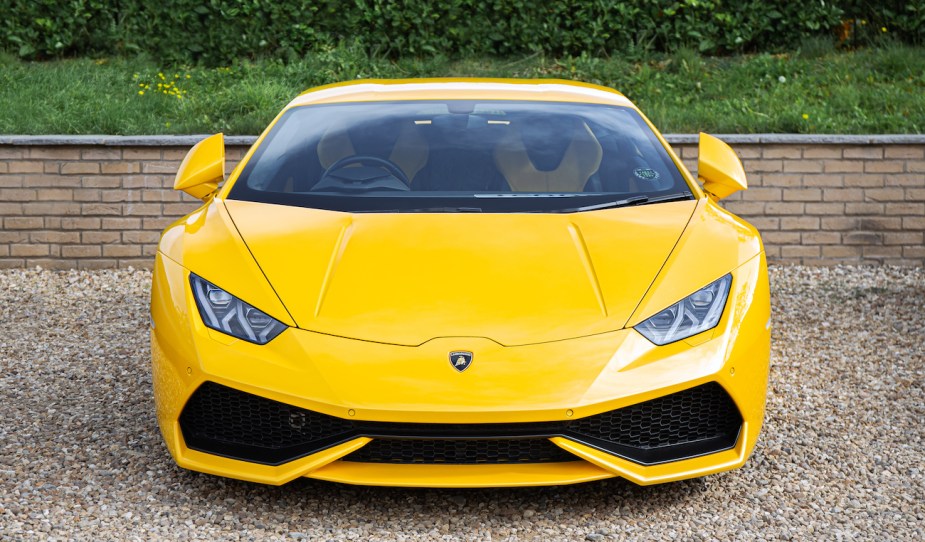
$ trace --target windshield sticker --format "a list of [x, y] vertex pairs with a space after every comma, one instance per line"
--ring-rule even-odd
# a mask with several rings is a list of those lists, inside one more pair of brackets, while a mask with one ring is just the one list
[[654, 181], [658, 180], [660, 176], [658, 172], [653, 169], [649, 168], [637, 168], [633, 170], [633, 174], [638, 178], [642, 180], [650, 181]]

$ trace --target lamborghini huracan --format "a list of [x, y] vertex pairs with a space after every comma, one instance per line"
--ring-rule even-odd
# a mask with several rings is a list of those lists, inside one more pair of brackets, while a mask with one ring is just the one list
[[204, 201], [201, 207], [165, 229], [156, 255], [151, 298], [151, 350], [156, 416], [170, 454], [183, 468], [260, 483], [283, 484], [300, 476], [352, 484], [451, 487], [552, 485], [619, 477], [652, 485], [741, 467], [755, 447], [764, 412], [770, 348], [770, 301], [765, 253], [757, 230], [719, 205], [718, 200], [747, 187], [743, 166], [731, 148], [715, 137], [701, 133], [696, 179], [646, 117], [622, 93], [596, 85], [553, 80], [423, 79], [355, 81], [310, 89], [287, 105], [226, 177], [223, 135], [216, 134], [195, 145], [179, 167], [174, 187]]

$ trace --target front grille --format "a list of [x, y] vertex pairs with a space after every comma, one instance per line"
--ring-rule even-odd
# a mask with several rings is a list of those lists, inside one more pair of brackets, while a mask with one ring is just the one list
[[514, 439], [404, 439], [378, 438], [344, 458], [345, 461], [372, 463], [428, 464], [492, 464], [565, 462], [578, 460], [578, 458], [554, 444], [546, 438]]
[[570, 422], [568, 430], [576, 439], [641, 463], [657, 463], [710, 453], [734, 446], [743, 420], [732, 399], [718, 383], [712, 382], [703, 385], [648, 401]]
[[688, 458], [731, 448], [736, 442], [742, 419], [733, 401], [718, 383], [710, 383], [624, 408], [572, 421], [484, 424], [435, 424], [368, 422], [347, 420], [303, 409], [216, 384], [206, 382], [194, 393], [181, 414], [180, 425], [187, 446], [195, 450], [258, 463], [278, 465], [360, 436], [372, 437], [372, 442], [343, 458], [348, 461], [383, 463], [441, 463], [446, 464], [563, 462], [577, 459], [549, 441], [549, 437], [562, 436], [642, 464], [652, 464]]
[[198, 450], [261, 463], [278, 464], [330, 446], [348, 438], [354, 426], [349, 421], [281, 403], [207, 381], [192, 396], [181, 414], [180, 423], [187, 446]]

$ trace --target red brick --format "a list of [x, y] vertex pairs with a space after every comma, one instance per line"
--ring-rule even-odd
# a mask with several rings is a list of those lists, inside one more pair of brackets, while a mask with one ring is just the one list
[[884, 181], [885, 186], [893, 186], [916, 187], [925, 186], [925, 175], [919, 174], [897, 174], [893, 175], [889, 175], [885, 176]]

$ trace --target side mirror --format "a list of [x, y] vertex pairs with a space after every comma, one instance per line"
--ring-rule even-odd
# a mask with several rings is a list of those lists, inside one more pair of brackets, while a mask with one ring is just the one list
[[218, 133], [203, 140], [192, 147], [180, 165], [175, 180], [174, 189], [182, 191], [198, 199], [207, 200], [218, 188], [218, 184], [224, 179], [225, 159], [225, 153], [224, 138], [222, 133]]
[[731, 147], [719, 139], [706, 133], [700, 133], [699, 145], [698, 174], [703, 183], [703, 187], [710, 197], [716, 200], [724, 198], [737, 191], [747, 189], [747, 182], [745, 173], [741, 162]]

